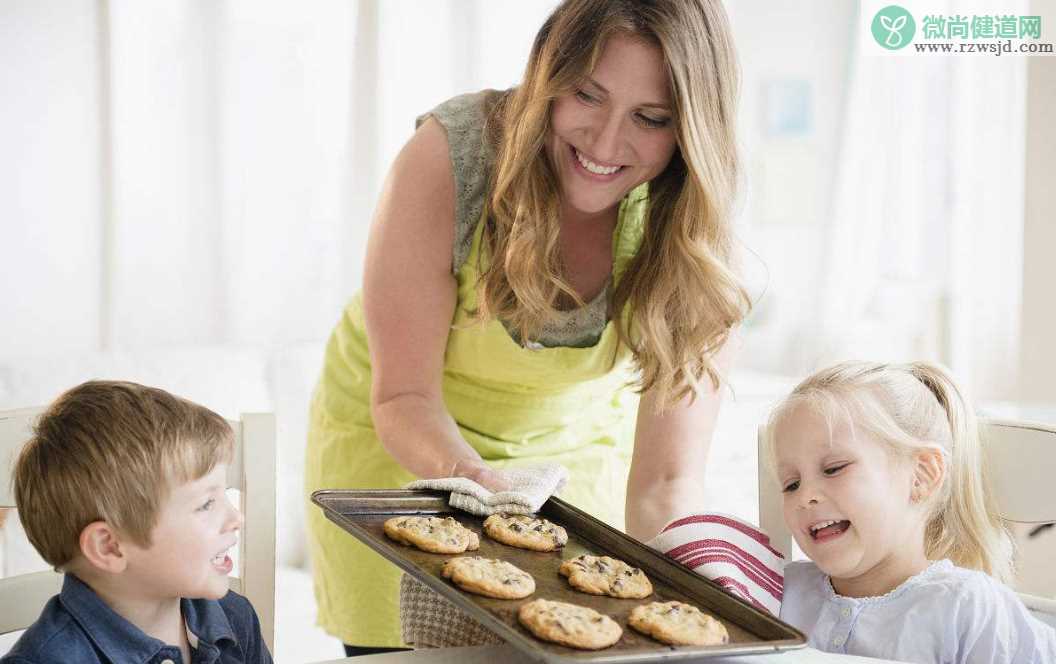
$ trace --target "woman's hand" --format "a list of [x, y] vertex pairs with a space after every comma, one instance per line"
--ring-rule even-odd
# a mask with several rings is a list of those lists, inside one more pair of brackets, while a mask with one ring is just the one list
[[464, 477], [474, 481], [490, 491], [495, 492], [507, 491], [511, 488], [511, 484], [506, 478], [501, 470], [491, 468], [481, 459], [466, 458], [455, 462], [450, 475], [457, 477]]

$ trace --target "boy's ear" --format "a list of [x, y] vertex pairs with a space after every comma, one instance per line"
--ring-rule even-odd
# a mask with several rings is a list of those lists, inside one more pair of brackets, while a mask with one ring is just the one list
[[113, 573], [120, 573], [126, 568], [128, 561], [124, 553], [121, 542], [115, 530], [106, 521], [96, 521], [89, 524], [82, 529], [79, 540], [79, 544], [82, 554], [89, 564], [100, 570]]
[[945, 457], [939, 449], [931, 448], [925, 448], [914, 453], [913, 485], [911, 491], [911, 501], [916, 502], [923, 502], [936, 492], [941, 487], [946, 471]]

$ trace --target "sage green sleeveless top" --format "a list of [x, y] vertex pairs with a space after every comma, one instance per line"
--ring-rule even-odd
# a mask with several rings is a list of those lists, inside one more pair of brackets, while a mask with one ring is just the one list
[[[605, 321], [593, 344], [580, 347], [536, 345], [517, 344], [500, 321], [477, 325], [471, 313], [476, 307], [483, 202], [469, 200], [456, 203], [456, 241], [453, 264], [457, 278], [457, 303], [446, 347], [442, 386], [445, 404], [467, 442], [495, 467], [559, 462], [570, 470], [570, 481], [560, 496], [621, 530], [638, 399], [629, 386], [633, 378], [630, 351], [618, 341], [614, 322]], [[374, 433], [370, 412], [371, 369], [360, 294], [347, 306], [328, 343], [322, 373], [312, 402], [306, 465], [306, 492], [327, 488], [395, 488], [416, 479], [389, 456]], [[399, 569], [326, 520], [319, 509], [308, 504], [309, 539], [320, 626], [347, 644], [381, 647], [401, 645], [398, 614]], [[613, 240], [613, 283], [617, 283], [641, 243], [648, 189], [643, 184], [622, 200]], [[464, 96], [438, 107], [433, 113], [448, 130], [458, 191], [466, 168], [455, 159], [467, 140], [480, 142], [480, 122], [474, 136], [448, 124], [474, 112]], [[451, 104], [470, 109], [451, 118]], [[483, 104], [496, 92], [477, 95]], [[477, 214], [471, 222], [464, 221], [467, 213]], [[457, 228], [469, 229], [461, 239]], [[459, 257], [460, 241], [466, 248]]]

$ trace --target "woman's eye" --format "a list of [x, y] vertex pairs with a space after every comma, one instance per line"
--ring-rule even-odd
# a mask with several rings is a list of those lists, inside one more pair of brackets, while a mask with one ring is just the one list
[[786, 493], [791, 493], [798, 489], [799, 481], [794, 481], [787, 484], [783, 487], [782, 491]]
[[833, 476], [850, 464], [844, 463], [824, 469], [823, 473], [829, 476]]
[[641, 123], [650, 128], [661, 128], [666, 126], [670, 123], [670, 118], [654, 118], [640, 113], [636, 115]]
[[208, 499], [199, 509], [199, 511], [206, 511], [210, 510], [215, 503], [215, 499]]
[[599, 101], [594, 97], [588, 93], [582, 90], [577, 90], [574, 95], [580, 100], [586, 103], [590, 104], [594, 104]]

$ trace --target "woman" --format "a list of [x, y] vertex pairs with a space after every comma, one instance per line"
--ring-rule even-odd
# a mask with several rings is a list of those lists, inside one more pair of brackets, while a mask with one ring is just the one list
[[[720, 400], [719, 377], [728, 364], [728, 338], [750, 308], [747, 295], [731, 272], [729, 216], [738, 169], [733, 136], [737, 75], [727, 19], [717, 0], [567, 0], [548, 18], [535, 41], [522, 85], [512, 91], [469, 94], [446, 102], [419, 120], [419, 128], [395, 160], [379, 201], [368, 245], [363, 292], [351, 302], [330, 341], [313, 405], [306, 472], [308, 489], [398, 487], [416, 478], [465, 476], [493, 489], [503, 487], [502, 467], [560, 462], [572, 475], [561, 497], [640, 539], [648, 539], [680, 513], [703, 507], [701, 480]], [[400, 645], [398, 615], [399, 570], [308, 509], [320, 623], [356, 651]]]

